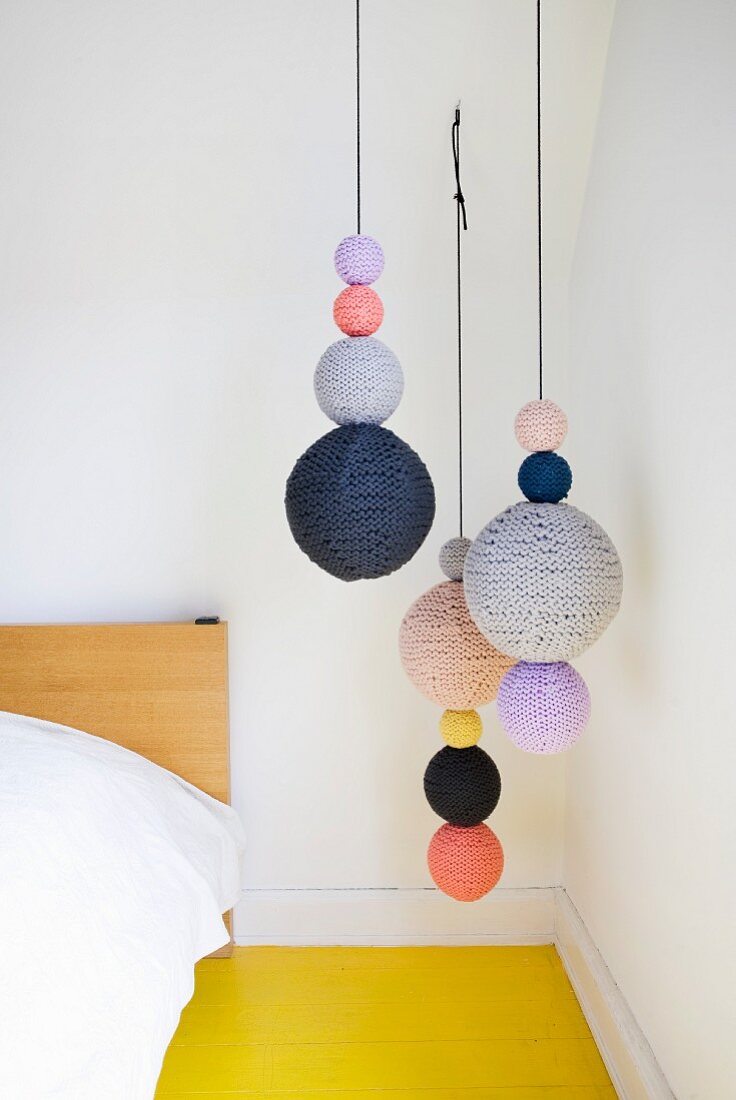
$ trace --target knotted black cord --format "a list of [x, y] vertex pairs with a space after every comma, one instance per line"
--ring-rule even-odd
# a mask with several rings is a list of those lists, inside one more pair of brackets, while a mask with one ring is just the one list
[[537, 0], [536, 11], [536, 51], [537, 73], [537, 196], [538, 216], [537, 220], [538, 240], [538, 293], [539, 367], [539, 400], [543, 399], [543, 303], [542, 280], [542, 132], [541, 109], [541, 0]]
[[463, 230], [467, 230], [467, 220], [465, 202], [460, 180], [460, 104], [455, 108], [455, 117], [451, 130], [451, 135], [456, 187], [454, 198], [456, 202], [456, 262], [457, 284], [457, 352], [458, 374], [458, 464], [459, 486], [459, 535], [463, 537], [463, 397], [462, 374], [462, 296], [461, 273], [461, 218]]
[[360, 0], [356, 0], [356, 160], [357, 192], [357, 234], [361, 233], [361, 119], [360, 59]]

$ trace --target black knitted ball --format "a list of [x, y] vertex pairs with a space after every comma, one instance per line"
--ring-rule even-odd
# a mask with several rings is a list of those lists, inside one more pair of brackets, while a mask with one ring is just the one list
[[392, 573], [412, 558], [430, 530], [435, 510], [434, 488], [428, 471], [414, 451], [390, 430], [374, 424], [351, 424], [336, 428], [318, 440], [298, 460], [286, 484], [286, 514], [295, 541], [308, 557], [325, 571], [344, 581], [376, 578]]
[[485, 820], [492, 812], [499, 801], [501, 790], [501, 778], [495, 763], [479, 745], [460, 749], [445, 746], [430, 761], [424, 774], [424, 791], [430, 806], [443, 819], [453, 825], [465, 827], [475, 826]]

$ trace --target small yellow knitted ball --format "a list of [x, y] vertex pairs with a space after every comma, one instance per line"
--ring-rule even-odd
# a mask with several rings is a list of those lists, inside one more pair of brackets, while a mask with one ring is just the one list
[[482, 721], [476, 710], [446, 710], [443, 714], [440, 721], [440, 731], [446, 743], [451, 747], [461, 749], [473, 746], [479, 741], [482, 733]]

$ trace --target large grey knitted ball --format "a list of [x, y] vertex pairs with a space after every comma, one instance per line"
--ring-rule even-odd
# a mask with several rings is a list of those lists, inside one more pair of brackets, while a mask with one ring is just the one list
[[392, 351], [376, 337], [347, 337], [334, 343], [323, 354], [316, 368], [314, 379], [314, 389], [320, 407], [327, 416], [339, 425], [356, 424], [381, 424], [395, 411], [402, 397], [404, 381], [401, 365]]
[[600, 637], [620, 609], [623, 582], [622, 567], [616, 548], [604, 530], [590, 516], [567, 504], [520, 502], [497, 516], [482, 530], [467, 554], [464, 573], [465, 596], [470, 614], [479, 629], [497, 650], [518, 660], [542, 662], [566, 661], [579, 655]]

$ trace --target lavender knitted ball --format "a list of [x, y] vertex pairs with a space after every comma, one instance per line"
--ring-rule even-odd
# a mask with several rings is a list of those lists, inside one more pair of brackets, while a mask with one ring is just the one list
[[517, 747], [528, 752], [543, 754], [554, 754], [568, 749], [577, 739], [587, 724], [590, 714], [590, 698], [587, 686], [581, 675], [567, 662], [535, 663], [521, 661], [510, 669], [502, 679], [497, 698], [497, 711], [504, 730]]
[[353, 235], [343, 239], [337, 247], [334, 258], [335, 269], [342, 280], [349, 285], [369, 285], [379, 279], [384, 267], [384, 255], [380, 244], [369, 235]]

